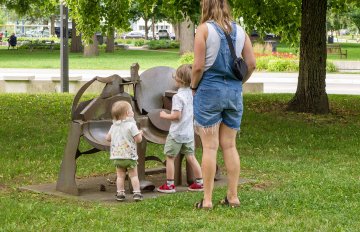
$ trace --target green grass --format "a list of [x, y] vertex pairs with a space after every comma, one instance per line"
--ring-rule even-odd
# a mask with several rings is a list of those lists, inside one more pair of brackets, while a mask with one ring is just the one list
[[[95, 57], [84, 57], [82, 53], [70, 53], [69, 58], [69, 65], [70, 69], [103, 69], [128, 70], [132, 63], [138, 62], [140, 65], [140, 69], [147, 69], [156, 66], [162, 66], [160, 65], [175, 67], [179, 65], [178, 61], [179, 57], [178, 53], [176, 53], [176, 49], [171, 49], [167, 51], [116, 50], [114, 53], [105, 53], [104, 51], [100, 51], [100, 55]], [[35, 50], [31, 52], [28, 50], [14, 50], [0, 49], [0, 68], [60, 68], [60, 51], [49, 51]]]
[[[360, 44], [352, 43], [339, 43], [341, 44], [341, 48], [347, 50], [348, 54], [347, 59], [344, 59], [344, 58], [341, 60], [360, 60]], [[282, 44], [280, 43], [277, 48], [277, 51], [282, 52], [292, 53], [296, 54], [299, 53], [299, 48], [290, 47], [284, 44]], [[339, 60], [340, 58], [340, 56], [339, 55], [329, 54], [328, 57], [329, 60]]]
[[[237, 143], [241, 156], [242, 178], [255, 179], [254, 183], [239, 186], [239, 194], [242, 204], [240, 208], [234, 209], [218, 206], [210, 212], [193, 210], [193, 204], [201, 198], [201, 193], [178, 193], [144, 201], [140, 203], [112, 205], [88, 202], [82, 202], [39, 194], [17, 191], [18, 187], [26, 185], [52, 182], [56, 181], [67, 136], [70, 108], [73, 95], [63, 94], [32, 95], [18, 94], [0, 94], [0, 164], [0, 231], [357, 231], [360, 227], [360, 176], [359, 172], [360, 158], [360, 96], [330, 96], [331, 114], [322, 116], [284, 112], [285, 103], [291, 99], [291, 95], [277, 94], [244, 95], [245, 109], [241, 133]], [[77, 175], [81, 177], [111, 173], [113, 169], [106, 153], [102, 153], [79, 158]], [[214, 193], [214, 202], [220, 200], [226, 193], [226, 188], [217, 188]], [[218, 163], [223, 167], [223, 159], [219, 158]], [[162, 146], [154, 147], [160, 153]]]

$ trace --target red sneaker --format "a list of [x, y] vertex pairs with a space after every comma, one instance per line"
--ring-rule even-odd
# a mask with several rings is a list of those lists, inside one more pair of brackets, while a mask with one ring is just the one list
[[158, 192], [167, 193], [174, 193], [176, 192], [175, 187], [175, 185], [170, 185], [169, 187], [166, 183], [164, 184], [158, 188], [157, 189]]
[[203, 191], [203, 184], [199, 184], [195, 182], [189, 186], [188, 189], [190, 191]]

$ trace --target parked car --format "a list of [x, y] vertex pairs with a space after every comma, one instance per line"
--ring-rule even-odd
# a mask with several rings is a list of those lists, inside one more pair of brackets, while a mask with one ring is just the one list
[[[55, 27], [55, 33], [58, 38], [60, 38], [60, 27]], [[68, 37], [71, 38], [72, 36], [72, 28], [68, 28]]]
[[131, 38], [138, 39], [145, 38], [145, 34], [143, 32], [137, 31], [132, 31], [124, 35], [122, 35], [122, 39], [133, 39]]
[[158, 34], [156, 31], [155, 36], [154, 38], [152, 31], [149, 31], [148, 36], [148, 40], [155, 40], [153, 39], [158, 40]]
[[161, 39], [170, 39], [170, 35], [168, 31], [165, 29], [160, 29], [158, 32], [158, 38]]
[[175, 40], [176, 38], [175, 33], [170, 33], [170, 38], [171, 40]]
[[[263, 38], [264, 41], [279, 40], [281, 39], [280, 37], [275, 35], [276, 34], [270, 33], [265, 33], [265, 36]], [[253, 31], [250, 33], [250, 37], [251, 41], [255, 41], [259, 39], [260, 37], [259, 33], [257, 31]]]

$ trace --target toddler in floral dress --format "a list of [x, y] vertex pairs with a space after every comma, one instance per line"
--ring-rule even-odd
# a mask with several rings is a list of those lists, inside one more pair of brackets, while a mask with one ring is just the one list
[[120, 201], [124, 201], [126, 197], [124, 184], [127, 170], [133, 189], [133, 199], [136, 201], [140, 201], [144, 198], [141, 193], [137, 170], [137, 161], [138, 159], [136, 143], [140, 143], [142, 140], [142, 131], [137, 128], [136, 123], [133, 117], [134, 115], [131, 105], [125, 101], [118, 101], [113, 104], [111, 112], [113, 120], [113, 124], [106, 136], [107, 141], [111, 142], [110, 153], [110, 158], [113, 162], [116, 168], [117, 176], [116, 182], [117, 188], [116, 200]]

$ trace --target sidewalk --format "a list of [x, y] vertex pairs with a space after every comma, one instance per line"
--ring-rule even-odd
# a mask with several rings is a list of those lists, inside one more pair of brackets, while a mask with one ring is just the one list
[[[298, 73], [283, 73], [261, 72], [255, 72], [248, 82], [251, 83], [263, 83], [263, 93], [295, 93], [297, 85]], [[327, 74], [326, 83], [326, 89], [328, 94], [353, 94], [360, 95], [360, 74], [353, 74], [349, 73], [345, 74], [341, 73], [342, 74]], [[22, 69], [0, 68], [0, 80], [8, 79], [13, 79], [25, 77], [31, 77], [32, 80], [50, 81], [54, 77], [60, 78], [60, 69]], [[85, 82], [96, 76], [106, 77], [117, 73], [119, 76], [126, 77], [130, 76], [130, 70], [87, 70], [71, 69], [69, 72], [69, 79], [75, 78]]]
[[[37, 80], [51, 80], [52, 77], [56, 77], [60, 78], [60, 69], [26, 69], [4, 68], [0, 68], [0, 80], [2, 80], [6, 77], [14, 77], [33, 76]], [[120, 76], [125, 77], [130, 76], [130, 70], [91, 70], [73, 69], [69, 69], [69, 78], [74, 77], [81, 77], [82, 80], [87, 81], [91, 79], [96, 76], [106, 77], [114, 74], [118, 74]]]

